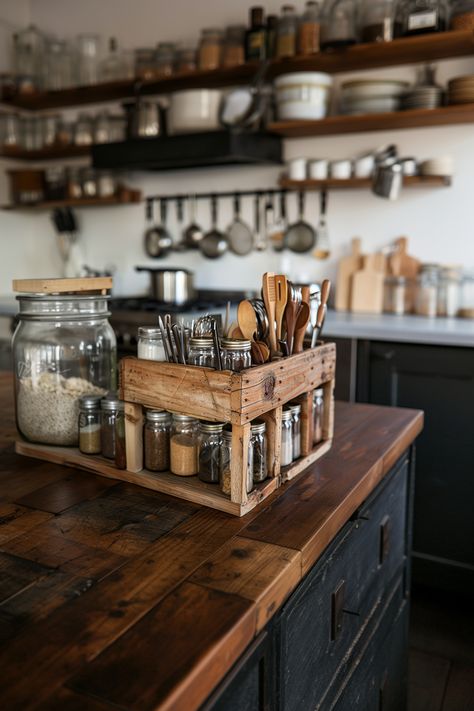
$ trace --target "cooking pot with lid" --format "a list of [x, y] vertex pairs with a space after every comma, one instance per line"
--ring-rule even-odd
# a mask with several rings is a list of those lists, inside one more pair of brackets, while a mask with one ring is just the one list
[[150, 276], [150, 289], [152, 297], [162, 303], [176, 305], [180, 306], [192, 301], [196, 298], [196, 292], [194, 286], [194, 274], [188, 270], [177, 268], [171, 268], [163, 269], [158, 268], [137, 266], [136, 271], [143, 272], [141, 271], [149, 272]]

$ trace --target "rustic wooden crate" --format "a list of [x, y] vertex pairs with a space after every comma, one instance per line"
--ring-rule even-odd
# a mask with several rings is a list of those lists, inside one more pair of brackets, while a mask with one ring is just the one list
[[[17, 442], [17, 451], [22, 454], [95, 472], [101, 475], [129, 482], [240, 516], [248, 512], [278, 488], [280, 484], [293, 478], [330, 449], [333, 433], [335, 365], [335, 344], [323, 344], [318, 347], [290, 357], [237, 373], [130, 358], [122, 359], [120, 366], [120, 398], [125, 401], [125, 415], [127, 470], [119, 470], [106, 458], [81, 454], [78, 449]], [[169, 473], [156, 473], [143, 470], [143, 426], [144, 408], [163, 409], [211, 421], [232, 423], [231, 496], [224, 495], [218, 486], [204, 483], [196, 477], [179, 477]], [[265, 420], [267, 428], [269, 478], [246, 494], [247, 462], [251, 423], [256, 418]], [[282, 469], [280, 463], [282, 408], [288, 401], [300, 400], [302, 407], [302, 457], [290, 466]], [[313, 389], [323, 386], [324, 390], [323, 441], [313, 448]]]

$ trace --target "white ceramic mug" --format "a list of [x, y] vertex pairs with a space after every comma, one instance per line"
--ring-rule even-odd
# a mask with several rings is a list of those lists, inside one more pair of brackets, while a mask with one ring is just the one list
[[352, 174], [352, 163], [349, 159], [340, 160], [334, 161], [330, 163], [330, 174], [332, 178], [337, 179], [350, 179]]
[[354, 162], [354, 174], [356, 178], [365, 179], [370, 178], [373, 174], [375, 166], [375, 157], [372, 153], [358, 157]]
[[307, 175], [307, 160], [304, 158], [296, 158], [288, 161], [288, 173], [290, 180], [298, 181], [302, 181], [306, 179]]
[[309, 178], [313, 180], [326, 180], [328, 177], [328, 171], [329, 165], [328, 160], [324, 159], [319, 159], [317, 160], [313, 160], [309, 162]]

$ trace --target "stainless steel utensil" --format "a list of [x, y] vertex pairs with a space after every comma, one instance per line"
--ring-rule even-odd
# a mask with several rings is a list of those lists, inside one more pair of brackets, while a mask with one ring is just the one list
[[288, 227], [284, 240], [284, 243], [287, 248], [297, 253], [305, 253], [313, 249], [315, 242], [315, 231], [308, 223], [304, 221], [304, 214], [305, 196], [303, 192], [300, 192], [298, 197], [299, 211], [298, 221], [292, 225]]
[[196, 198], [194, 194], [189, 198], [190, 218], [191, 222], [185, 230], [183, 234], [183, 244], [189, 249], [198, 249], [201, 241], [204, 235], [204, 232], [201, 226], [197, 223], [196, 216]]
[[177, 268], [169, 268], [163, 269], [143, 266], [138, 266], [134, 268], [139, 272], [149, 272], [150, 276], [151, 294], [153, 298], [162, 303], [181, 306], [194, 300], [196, 296], [196, 292], [194, 286], [194, 274], [188, 270]]
[[[152, 258], [159, 258], [164, 256], [170, 252], [173, 246], [173, 240], [166, 227], [167, 213], [167, 204], [165, 200], [160, 200], [160, 212], [161, 224], [148, 228], [145, 233], [145, 250], [147, 255]], [[147, 202], [147, 217], [149, 217], [149, 221], [153, 221], [153, 201]]]
[[254, 200], [254, 218], [255, 224], [254, 247], [255, 251], [265, 251], [267, 248], [267, 240], [266, 235], [261, 229], [260, 200], [261, 198], [259, 194], [256, 194]]
[[324, 189], [320, 194], [320, 213], [319, 222], [316, 231], [316, 247], [314, 253], [315, 258], [321, 260], [327, 259], [330, 255], [330, 247], [329, 236], [326, 218], [327, 210], [327, 193]]
[[247, 128], [255, 126], [259, 124], [265, 112], [269, 98], [269, 94], [264, 91], [264, 79], [270, 63], [268, 60], [261, 63], [251, 85], [247, 87], [239, 87], [227, 93], [222, 102], [219, 114], [219, 119], [222, 125], [228, 128]]
[[213, 196], [211, 200], [211, 219], [212, 225], [210, 231], [204, 235], [199, 245], [202, 252], [208, 259], [215, 259], [220, 257], [227, 252], [229, 245], [226, 235], [217, 228], [218, 214], [218, 203], [217, 196]]
[[252, 251], [253, 245], [253, 239], [251, 230], [247, 224], [241, 219], [240, 214], [241, 200], [240, 196], [237, 192], [234, 197], [234, 219], [227, 231], [227, 235], [230, 249], [234, 254], [241, 256], [246, 256]]

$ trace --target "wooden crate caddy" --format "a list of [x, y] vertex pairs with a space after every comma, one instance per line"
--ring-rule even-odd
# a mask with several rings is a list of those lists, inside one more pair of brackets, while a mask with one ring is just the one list
[[[120, 364], [120, 398], [125, 401], [126, 470], [118, 470], [111, 461], [99, 456], [84, 455], [75, 448], [40, 445], [19, 441], [16, 445], [16, 452], [56, 463], [85, 469], [107, 477], [125, 481], [240, 516], [245, 515], [286, 481], [291, 480], [331, 448], [334, 420], [335, 344], [324, 344], [296, 355], [237, 373], [125, 357]], [[143, 469], [143, 408], [163, 409], [211, 421], [232, 423], [231, 496], [224, 495], [218, 486], [204, 483], [196, 477], [179, 477], [169, 473], [155, 473]], [[248, 493], [246, 489], [248, 452], [252, 420], [259, 418], [266, 421], [267, 451], [269, 478]], [[285, 403], [296, 400], [301, 403], [301, 457], [290, 466], [282, 468], [280, 462], [282, 411]], [[324, 388], [323, 441], [313, 447], [313, 389]]]

